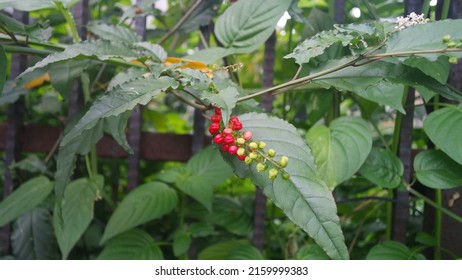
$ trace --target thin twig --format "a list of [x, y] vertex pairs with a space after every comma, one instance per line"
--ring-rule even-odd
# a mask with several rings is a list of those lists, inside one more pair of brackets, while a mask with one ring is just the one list
[[189, 95], [193, 98], [198, 102], [204, 106], [206, 107], [210, 107], [210, 105], [203, 102], [200, 98], [190, 91], [184, 88], [183, 87], [182, 91]]
[[44, 161], [46, 163], [48, 162], [57, 150], [61, 141], [63, 137], [63, 133], [61, 133], [51, 149], [45, 158]]
[[170, 92], [181, 101], [188, 105], [189, 105], [197, 109], [202, 110], [206, 110], [209, 108], [200, 104], [195, 103], [181, 95], [178, 91], [174, 90], [170, 90], [169, 92]]
[[203, 0], [197, 0], [188, 10], [183, 16], [175, 25], [175, 26], [166, 33], [158, 42], [159, 45], [166, 41], [167, 39], [179, 29], [188, 18], [195, 10], [199, 5], [202, 1]]
[[302, 69], [302, 65], [300, 65], [295, 74], [293, 78], [291, 79], [293, 80], [297, 79]]

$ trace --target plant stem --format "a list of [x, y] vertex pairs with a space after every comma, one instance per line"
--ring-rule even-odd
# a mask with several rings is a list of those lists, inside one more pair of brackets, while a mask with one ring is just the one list
[[382, 58], [394, 56], [408, 55], [419, 54], [431, 54], [435, 53], [456, 52], [462, 52], [462, 49], [458, 48], [447, 48], [443, 49], [425, 50], [406, 51], [398, 52], [375, 54], [364, 55], [364, 58], [369, 59]]
[[170, 29], [168, 33], [165, 34], [158, 42], [159, 45], [165, 42], [170, 36], [176, 32], [196, 9], [202, 1], [203, 0], [196, 0], [196, 1], [188, 10], [182, 17], [175, 25], [174, 27]]
[[430, 6], [430, 4], [429, 6], [431, 0], [425, 0], [422, 7], [422, 14], [423, 12], [424, 16], [427, 16], [429, 12]]
[[438, 207], [439, 208], [435, 208], [435, 242], [436, 242], [434, 250], [434, 259], [437, 260], [441, 259], [441, 242], [442, 220], [442, 210], [441, 212], [442, 204], [442, 191], [441, 189], [437, 189], [436, 191], [435, 189], [435, 202]]
[[65, 7], [63, 3], [58, 1], [54, 1], [55, 4], [60, 12], [64, 17], [66, 21], [70, 28], [71, 33], [73, 38], [74, 43], [77, 43], [81, 41], [80, 37], [79, 36], [75, 22], [73, 17], [69, 10]]
[[450, 2], [450, 0], [444, 0], [440, 19], [443, 20], [448, 18]]
[[17, 46], [15, 45], [2, 45], [3, 49], [4, 47], [5, 52], [13, 53], [28, 54], [35, 55], [46, 56], [53, 53], [55, 52], [43, 49], [36, 49], [28, 47]]
[[460, 223], [462, 223], [462, 217], [443, 207], [441, 207], [436, 203], [415, 190], [409, 187], [407, 189], [410, 193], [423, 200], [423, 201], [436, 209], [438, 209], [451, 218]]
[[181, 101], [188, 105], [200, 110], [203, 111], [208, 109], [209, 108], [200, 104], [198, 104], [192, 101], [181, 95], [178, 91], [174, 90], [170, 90], [169, 92], [170, 92]]

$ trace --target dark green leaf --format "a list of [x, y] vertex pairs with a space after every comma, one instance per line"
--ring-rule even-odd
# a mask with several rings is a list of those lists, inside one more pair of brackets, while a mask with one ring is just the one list
[[370, 153], [366, 160], [359, 171], [362, 176], [363, 176], [373, 183], [385, 188], [393, 188], [398, 187], [401, 182], [401, 178], [403, 174], [404, 170], [403, 165], [399, 158], [389, 150], [382, 149], [378, 148], [373, 148]]
[[56, 258], [55, 249], [55, 239], [49, 210], [42, 208], [34, 208], [34, 209], [20, 217], [16, 220], [11, 237], [11, 244], [14, 255], [16, 259], [25, 260], [47, 260]]
[[101, 119], [113, 116], [117, 116], [127, 111], [129, 111], [139, 104], [145, 105], [155, 96], [171, 87], [176, 87], [178, 83], [170, 77], [164, 77], [158, 78], [151, 77], [147, 78], [142, 78], [130, 81], [119, 86], [112, 90], [95, 101], [87, 112], [64, 137], [60, 145], [61, 146], [66, 146], [76, 137], [84, 131], [95, 127]]
[[137, 229], [133, 229], [115, 237], [109, 241], [97, 259], [102, 260], [163, 260], [163, 254], [153, 238], [147, 232]]
[[[10, 32], [10, 33], [21, 34], [23, 35], [27, 33], [26, 28], [24, 24], [9, 16], [3, 13], [0, 13], [0, 27]], [[1, 6], [1, 1], [0, 4]]]
[[52, 85], [64, 98], [68, 98], [74, 84], [74, 80], [80, 76], [84, 69], [91, 65], [91, 62], [87, 60], [69, 60], [49, 65], [48, 70], [49, 68], [50, 81]]
[[160, 217], [173, 210], [178, 205], [178, 200], [176, 192], [163, 183], [157, 182], [152, 182], [137, 187], [126, 196], [118, 206], [109, 220], [107, 227], [102, 238], [101, 243], [105, 242], [109, 239], [121, 233], [147, 222]]
[[255, 163], [248, 165], [234, 157], [225, 156], [232, 165], [237, 175], [242, 178], [250, 178], [254, 184], [261, 187], [265, 195], [273, 201], [296, 224], [308, 233], [326, 252], [332, 259], [347, 259], [348, 255], [343, 236], [339, 223], [336, 206], [333, 197], [326, 184], [321, 178], [310, 150], [297, 131], [295, 127], [282, 120], [269, 117], [264, 114], [246, 114], [239, 117], [246, 129], [253, 132], [253, 139], [266, 142], [268, 148], [272, 148], [280, 155], [285, 155], [290, 159], [285, 171], [291, 176], [288, 181], [279, 176], [274, 181], [270, 179], [266, 172], [257, 172]]
[[329, 258], [320, 246], [316, 244], [310, 244], [302, 247], [301, 247], [297, 253], [296, 258], [298, 260], [329, 260]]
[[215, 34], [218, 40], [227, 48], [231, 48], [234, 53], [247, 53], [257, 49], [271, 36], [277, 23], [280, 18], [289, 8], [292, 0], [267, 1], [265, 0], [253, 0], [251, 1], [239, 1], [230, 6], [218, 19], [215, 25]]
[[48, 170], [46, 165], [37, 155], [33, 154], [29, 154], [27, 157], [17, 162], [12, 167], [17, 168], [26, 171], [36, 173], [40, 173], [48, 175], [52, 175]]
[[212, 234], [214, 231], [214, 229], [212, 225], [208, 223], [204, 222], [196, 222], [198, 223], [194, 223], [190, 224], [188, 229], [191, 234], [192, 237], [205, 237]]
[[351, 117], [342, 117], [334, 120], [331, 124], [329, 128], [325, 126], [316, 126], [311, 128], [307, 134], [306, 138], [315, 158], [316, 165], [320, 173], [321, 178], [323, 178], [330, 190], [333, 190], [336, 186], [349, 178], [357, 172], [366, 159], [372, 147], [372, 134], [369, 129], [367, 122], [359, 118]]
[[462, 186], [462, 166], [453, 160], [440, 150], [428, 150], [419, 153], [415, 158], [414, 163], [414, 167], [417, 178], [423, 185], [435, 189], [445, 189], [458, 187]]
[[132, 113], [131, 111], [128, 111], [121, 114], [116, 118], [107, 118], [105, 123], [105, 127], [104, 129], [106, 133], [108, 133], [113, 136], [114, 140], [128, 152], [133, 154], [133, 151], [128, 142], [126, 138], [125, 129], [127, 126], [128, 119], [129, 119]]
[[446, 84], [449, 75], [450, 65], [448, 61], [448, 58], [444, 57], [440, 57], [435, 61], [430, 61], [426, 58], [415, 56], [411, 56], [403, 62], [406, 65], [417, 68], [425, 74], [433, 78], [442, 84]]
[[126, 60], [132, 60], [138, 57], [139, 55], [130, 45], [121, 42], [101, 40], [96, 40], [94, 41], [85, 41], [80, 43], [67, 46], [64, 51], [52, 54], [25, 70], [18, 78], [22, 77], [26, 74], [38, 69], [42, 68], [50, 64], [71, 59], [94, 58], [103, 61], [113, 58], [122, 58]]
[[173, 252], [176, 257], [180, 256], [186, 253], [188, 250], [191, 244], [191, 239], [189, 235], [185, 232], [183, 231], [179, 231], [174, 235], [173, 244]]
[[244, 241], [224, 241], [226, 242], [217, 243], [206, 248], [199, 253], [198, 258], [200, 260], [263, 260], [263, 257], [260, 252], [256, 248]]
[[195, 10], [191, 14], [184, 23], [180, 27], [179, 31], [183, 33], [191, 33], [197, 29], [201, 26], [205, 26], [209, 24], [214, 18], [217, 14], [219, 9], [222, 2], [221, 0], [203, 0]]
[[81, 178], [72, 182], [68, 185], [64, 194], [64, 198], [61, 205], [62, 209], [62, 222], [57, 213], [60, 213], [56, 209], [53, 221], [56, 237], [61, 250], [63, 259], [66, 259], [69, 253], [88, 227], [93, 217], [94, 204], [97, 197], [98, 188], [102, 188], [104, 178], [100, 176], [94, 179]]
[[425, 232], [418, 232], [416, 236], [415, 241], [423, 245], [430, 246], [435, 246], [436, 244], [436, 242], [435, 237]]
[[401, 243], [394, 241], [386, 241], [381, 244], [374, 246], [369, 252], [366, 257], [367, 260], [414, 260], [424, 258], [419, 254], [413, 254], [411, 250], [405, 245]]
[[141, 37], [132, 30], [119, 25], [119, 26], [110, 25], [103, 23], [90, 23], [87, 27], [90, 32], [98, 36], [99, 38], [110, 41], [115, 41], [124, 42], [130, 44], [135, 43], [141, 41]]
[[423, 126], [424, 130], [428, 136], [435, 144], [437, 146], [451, 158], [462, 166], [462, 104], [457, 107], [453, 107], [453, 106], [441, 109], [431, 113], [424, 121], [424, 125]]
[[47, 177], [41, 176], [33, 178], [24, 183], [9, 196], [0, 202], [0, 227], [5, 225], [36, 207], [38, 205], [50, 194], [53, 188], [53, 185]]
[[6, 54], [2, 46], [0, 44], [0, 100], [2, 99], [3, 95], [3, 89], [5, 85], [7, 77], [7, 71], [8, 63], [7, 59]]
[[216, 94], [207, 92], [202, 93], [201, 97], [209, 101], [214, 105], [222, 109], [222, 113], [223, 123], [227, 124], [231, 115], [232, 110], [235, 106], [239, 95], [239, 93], [236, 88], [232, 87], [228, 87]]
[[133, 45], [137, 47], [142, 51], [141, 54], [143, 56], [147, 56], [151, 57], [155, 61], [159, 62], [163, 62], [165, 61], [167, 57], [167, 53], [160, 45], [147, 42], [138, 42], [140, 43], [136, 43]]

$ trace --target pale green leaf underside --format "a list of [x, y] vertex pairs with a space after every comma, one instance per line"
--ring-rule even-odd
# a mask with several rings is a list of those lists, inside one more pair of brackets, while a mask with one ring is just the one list
[[21, 1], [15, 0], [0, 0], [0, 9], [8, 8], [9, 7], [22, 11], [32, 11], [46, 8], [55, 7], [55, 1], [57, 2], [61, 2], [66, 5], [70, 3], [75, 0], [19, 0]]
[[268, 173], [257, 173], [255, 163], [247, 165], [234, 157], [226, 157], [234, 168], [236, 174], [240, 177], [248, 177], [258, 186], [262, 188], [265, 195], [273, 201], [296, 224], [308, 233], [326, 252], [333, 259], [349, 259], [342, 232], [339, 223], [335, 202], [332, 195], [327, 186], [318, 173], [311, 151], [293, 126], [282, 120], [275, 118], [271, 118], [264, 114], [245, 114], [240, 117], [244, 127], [253, 132], [253, 139], [266, 142], [268, 146], [276, 150], [279, 155], [286, 155], [289, 159], [289, 164], [285, 169], [290, 175], [290, 180], [283, 180], [280, 175], [276, 180], [272, 181], [268, 178]]
[[132, 30], [121, 26], [117, 26], [100, 23], [99, 24], [95, 23], [90, 23], [92, 24], [87, 25], [88, 30], [92, 33], [96, 35], [101, 39], [112, 41], [117, 41], [124, 42], [129, 44], [134, 43], [141, 41], [141, 37]]
[[119, 234], [151, 220], [158, 218], [171, 211], [177, 206], [178, 200], [176, 192], [163, 183], [157, 182], [152, 182], [137, 187], [126, 196], [118, 206], [109, 220], [101, 241], [101, 243], [105, 243], [109, 239]]
[[321, 177], [326, 183], [331, 191], [338, 185], [356, 173], [366, 159], [372, 147], [372, 134], [369, 129], [367, 124], [364, 120], [354, 117], [342, 117], [333, 121], [328, 129], [326, 126], [316, 126], [311, 128], [306, 136], [308, 143], [312, 150]]
[[462, 165], [462, 104], [457, 107], [450, 107], [441, 109], [431, 113], [424, 121], [424, 130], [430, 139], [437, 146], [451, 158], [458, 163]]
[[227, 124], [229, 120], [232, 110], [235, 106], [239, 95], [239, 93], [236, 88], [232, 87], [228, 87], [218, 93], [214, 94], [215, 93], [203, 92], [200, 97], [211, 102], [211, 104], [218, 107], [222, 109], [222, 113], [223, 123]]
[[453, 160], [440, 150], [428, 150], [419, 153], [415, 158], [414, 163], [414, 167], [417, 179], [425, 186], [436, 189], [448, 189], [462, 186], [462, 166]]

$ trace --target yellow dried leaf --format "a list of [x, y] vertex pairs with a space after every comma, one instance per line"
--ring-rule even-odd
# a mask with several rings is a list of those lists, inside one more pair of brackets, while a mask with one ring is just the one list
[[48, 73], [45, 73], [45, 74], [34, 79], [30, 81], [23, 86], [24, 89], [28, 89], [28, 90], [39, 87], [45, 83], [50, 81], [50, 77]]
[[198, 61], [188, 59], [173, 57], [167, 57], [167, 58], [164, 63], [165, 66], [169, 66], [175, 64], [184, 63], [180, 65], [179, 64], [178, 68], [189, 68], [196, 69], [204, 73], [211, 78], [213, 77], [213, 74], [212, 74], [210, 69], [209, 68], [205, 63]]

